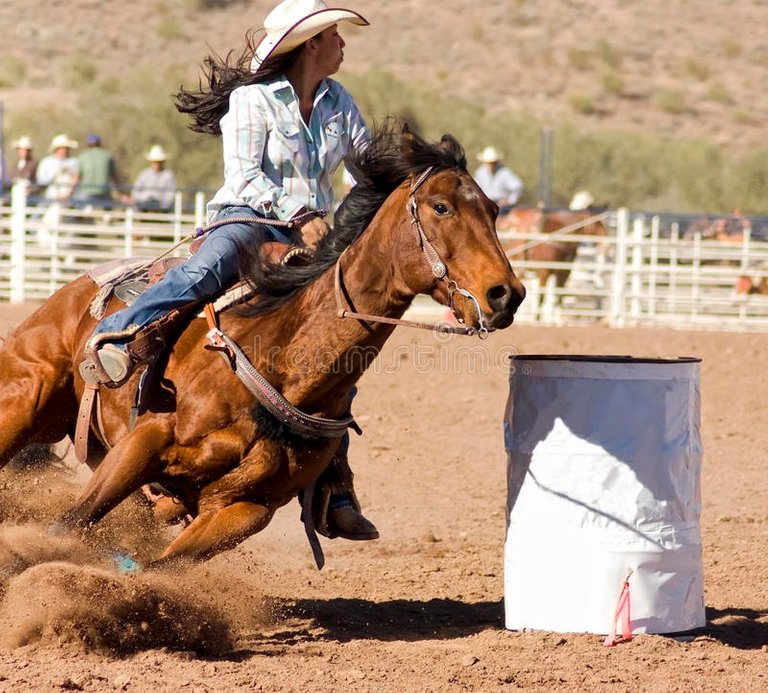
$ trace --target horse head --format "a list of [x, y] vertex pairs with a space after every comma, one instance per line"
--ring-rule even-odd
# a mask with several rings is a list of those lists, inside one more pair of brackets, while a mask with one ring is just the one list
[[[495, 231], [497, 206], [485, 196], [467, 171], [465, 154], [453, 136], [445, 135], [439, 143], [429, 143], [406, 129], [395, 129], [387, 122], [378, 128], [366, 149], [346, 161], [357, 182], [334, 215], [334, 230], [322, 241], [308, 266], [271, 268], [265, 273], [259, 260], [249, 263], [246, 275], [260, 296], [254, 314], [259, 314], [287, 301], [327, 272], [329, 277], [336, 273], [347, 299], [359, 312], [401, 314], [416, 294], [426, 294], [452, 309], [458, 320], [482, 332], [509, 326], [526, 292], [510, 266]], [[322, 302], [325, 289], [319, 288], [315, 299]]]
[[411, 171], [404, 187], [409, 215], [406, 222], [409, 227], [404, 233], [402, 278], [414, 293], [422, 293], [451, 308], [459, 321], [478, 329], [500, 329], [511, 325], [515, 313], [525, 296], [525, 289], [513, 271], [498, 239], [495, 226], [498, 208], [481, 190], [467, 171], [464, 151], [451, 135], [444, 135], [439, 145], [430, 145], [406, 130], [402, 136], [402, 155]]

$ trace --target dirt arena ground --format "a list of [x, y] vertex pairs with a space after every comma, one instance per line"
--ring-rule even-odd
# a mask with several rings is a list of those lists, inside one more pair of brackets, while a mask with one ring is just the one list
[[[14, 577], [0, 576], [0, 691], [233, 691], [494, 691], [503, 689], [625, 691], [755, 691], [768, 689], [768, 436], [765, 399], [768, 386], [768, 336], [658, 330], [514, 326], [484, 342], [436, 341], [432, 335], [399, 328], [361, 385], [355, 411], [366, 435], [351, 442], [358, 495], [383, 536], [376, 542], [325, 541], [327, 568], [317, 573], [301, 527], [298, 503], [285, 507], [263, 533], [205, 565], [174, 576], [118, 575], [76, 541], [44, 534], [40, 525], [77, 490], [75, 480], [63, 472], [0, 476], [0, 564], [31, 566]], [[609, 650], [596, 635], [506, 631], [503, 622], [503, 545], [505, 526], [505, 457], [501, 422], [508, 392], [506, 356], [515, 352], [702, 357], [702, 432], [704, 445], [702, 529], [707, 629], [675, 637], [646, 634]], [[458, 348], [482, 349], [480, 373], [454, 366]], [[19, 322], [32, 308], [0, 305], [0, 335]], [[139, 553], [157, 539], [149, 529], [131, 530]]]

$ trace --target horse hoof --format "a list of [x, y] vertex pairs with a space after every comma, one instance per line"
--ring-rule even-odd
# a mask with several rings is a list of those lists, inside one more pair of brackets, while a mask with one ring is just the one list
[[113, 555], [112, 559], [119, 574], [125, 574], [137, 572], [141, 570], [141, 565], [126, 553], [118, 552]]

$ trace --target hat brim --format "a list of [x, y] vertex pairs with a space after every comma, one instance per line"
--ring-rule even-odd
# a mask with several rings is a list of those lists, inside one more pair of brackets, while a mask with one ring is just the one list
[[79, 148], [79, 142], [72, 140], [63, 140], [61, 141], [52, 141], [50, 145], [49, 150], [53, 152], [57, 149], [63, 148], [74, 149]]
[[322, 31], [335, 24], [342, 22], [348, 22], [360, 26], [368, 26], [369, 22], [359, 13], [349, 10], [337, 8], [327, 8], [318, 11], [302, 19], [286, 29], [273, 33], [265, 33], [258, 45], [251, 63], [251, 69], [256, 72], [268, 58], [289, 52]]

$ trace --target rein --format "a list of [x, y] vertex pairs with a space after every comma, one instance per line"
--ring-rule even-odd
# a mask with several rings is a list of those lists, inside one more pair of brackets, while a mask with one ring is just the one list
[[446, 283], [449, 296], [449, 308], [459, 323], [464, 323], [463, 319], [455, 312], [454, 297], [456, 293], [472, 301], [477, 312], [480, 328], [466, 326], [455, 327], [444, 323], [427, 323], [356, 312], [345, 308], [343, 296], [347, 293], [344, 286], [341, 261], [348, 248], [340, 255], [335, 267], [335, 293], [338, 318], [354, 318], [361, 322], [374, 322], [430, 330], [447, 334], [476, 335], [481, 339], [487, 338], [490, 332], [483, 317], [478, 301], [474, 295], [448, 276], [448, 268], [426, 236], [418, 215], [418, 207], [415, 197], [415, 193], [433, 172], [433, 167], [428, 167], [417, 179], [411, 183], [407, 207], [417, 234], [417, 243], [434, 276]]

